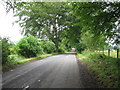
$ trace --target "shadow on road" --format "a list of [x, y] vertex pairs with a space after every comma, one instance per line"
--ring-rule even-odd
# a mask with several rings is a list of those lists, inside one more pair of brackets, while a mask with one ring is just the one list
[[75, 52], [69, 52], [65, 53], [65, 55], [75, 55], [77, 53]]

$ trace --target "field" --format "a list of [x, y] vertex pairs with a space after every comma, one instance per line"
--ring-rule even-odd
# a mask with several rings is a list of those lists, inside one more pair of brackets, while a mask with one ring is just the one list
[[[110, 57], [117, 58], [117, 51], [116, 50], [112, 50], [111, 52], [110, 50]], [[98, 53], [105, 54], [107, 57], [108, 55], [108, 50], [103, 51], [105, 52], [101, 51]], [[120, 54], [119, 52], [119, 56], [120, 58]]]

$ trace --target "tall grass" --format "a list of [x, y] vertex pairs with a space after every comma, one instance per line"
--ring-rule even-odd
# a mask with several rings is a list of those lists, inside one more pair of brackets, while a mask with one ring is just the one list
[[120, 85], [119, 79], [120, 75], [120, 70], [119, 72], [120, 68], [120, 60], [116, 58], [114, 58], [114, 52], [112, 53], [113, 55], [113, 57], [109, 57], [104, 54], [92, 52], [85, 52], [81, 54], [78, 54], [80, 58], [80, 60], [86, 64], [87, 64], [89, 70], [90, 70], [96, 74], [96, 77], [98, 81], [99, 79], [99, 84], [103, 85], [103, 87], [112, 88], [118, 88]]
[[9, 62], [4, 65], [2, 65], [2, 67], [3, 69], [8, 68], [14, 65], [23, 64], [29, 62], [33, 60], [39, 60], [46, 57], [57, 54], [55, 53], [51, 54], [47, 54], [39, 55], [36, 57], [29, 58], [25, 58], [20, 56], [15, 55], [15, 56], [12, 56], [12, 59], [14, 57], [14, 59], [10, 62]]

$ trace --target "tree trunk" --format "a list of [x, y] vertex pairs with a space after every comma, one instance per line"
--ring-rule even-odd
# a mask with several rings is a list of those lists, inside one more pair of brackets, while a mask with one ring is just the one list
[[56, 48], [56, 52], [58, 52], [58, 43], [55, 44]]
[[56, 52], [58, 52], [59, 46], [57, 39], [53, 39], [52, 41], [54, 42], [56, 48]]
[[53, 26], [54, 33], [55, 39], [54, 37], [54, 41], [56, 48], [56, 52], [58, 52], [59, 46], [58, 37], [59, 39], [58, 35], [58, 31], [56, 26], [56, 22]]

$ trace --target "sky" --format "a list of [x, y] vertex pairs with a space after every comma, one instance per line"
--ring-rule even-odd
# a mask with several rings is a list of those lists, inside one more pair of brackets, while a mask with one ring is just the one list
[[12, 10], [8, 13], [6, 13], [5, 8], [2, 2], [0, 2], [0, 36], [3, 37], [9, 37], [9, 40], [15, 43], [17, 42], [23, 37], [20, 33], [20, 27], [18, 23], [14, 24], [15, 25], [11, 24], [17, 19], [14, 17], [13, 16]]

